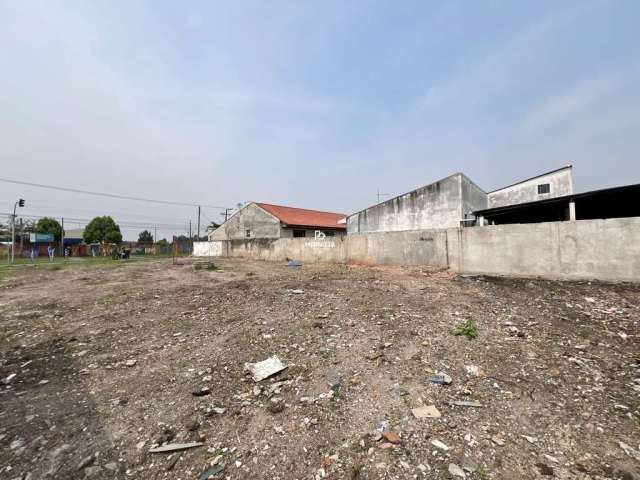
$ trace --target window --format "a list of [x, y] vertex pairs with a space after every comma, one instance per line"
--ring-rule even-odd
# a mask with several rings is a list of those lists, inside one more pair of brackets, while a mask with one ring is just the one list
[[334, 236], [334, 232], [332, 231], [324, 231], [325, 235], [325, 236], [329, 237], [333, 237]]
[[246, 238], [250, 238], [251, 236], [251, 230], [249, 229], [247, 229], [245, 234]]
[[545, 194], [550, 193], [550, 184], [539, 184], [537, 187], [538, 192], [539, 196], [541, 194]]
[[293, 237], [295, 238], [299, 238], [307, 236], [304, 234], [306, 234], [305, 230], [298, 230], [294, 229], [293, 232]]

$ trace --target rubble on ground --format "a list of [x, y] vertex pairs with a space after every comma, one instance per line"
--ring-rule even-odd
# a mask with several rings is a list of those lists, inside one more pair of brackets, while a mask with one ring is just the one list
[[26, 269], [0, 280], [0, 478], [31, 480], [39, 478], [234, 479], [470, 479], [541, 478], [592, 480], [640, 478], [640, 285], [459, 276], [417, 267], [373, 267], [305, 264], [303, 268], [289, 268], [287, 264], [219, 259], [215, 273], [165, 261], [49, 271]]

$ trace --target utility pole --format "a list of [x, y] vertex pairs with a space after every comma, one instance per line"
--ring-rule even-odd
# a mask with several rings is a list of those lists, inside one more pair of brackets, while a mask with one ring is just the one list
[[197, 241], [200, 241], [200, 222], [201, 208], [202, 207], [198, 206], [198, 210], [197, 227]]
[[154, 232], [153, 243], [157, 243], [157, 225], [154, 225]]
[[25, 203], [25, 199], [19, 199], [19, 201], [15, 202], [14, 207], [12, 218], [12, 223], [11, 246], [11, 259], [10, 263], [14, 264], [15, 254], [14, 255], [15, 248], [15, 230], [16, 208], [17, 206], [24, 207]]
[[61, 250], [60, 254], [62, 259], [64, 260], [65, 258], [65, 254], [64, 256], [65, 251], [64, 242], [65, 237], [64, 224], [64, 218], [61, 218], [61, 225], [62, 229], [61, 238]]
[[193, 221], [189, 220], [189, 238], [192, 239], [192, 222]]
[[225, 212], [220, 214], [223, 215], [224, 215], [224, 221], [226, 222], [228, 220], [228, 216], [229, 212], [233, 210], [232, 208], [225, 208], [224, 211]]

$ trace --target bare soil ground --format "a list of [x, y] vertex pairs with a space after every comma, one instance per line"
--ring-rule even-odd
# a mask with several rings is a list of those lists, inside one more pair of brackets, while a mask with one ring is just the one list
[[[215, 479], [394, 479], [427, 478], [521, 479], [538, 478], [583, 479], [638, 478], [640, 462], [640, 286], [516, 279], [466, 278], [419, 268], [384, 268], [309, 264], [295, 269], [280, 264], [218, 259], [219, 270], [196, 270], [189, 261], [162, 260], [49, 271], [31, 267], [0, 280], [0, 416], [0, 479], [80, 478], [197, 479], [213, 465], [222, 470]], [[245, 363], [261, 361], [276, 354], [289, 368], [257, 384], [244, 371]], [[176, 453], [149, 453], [157, 444], [196, 441], [205, 445]], [[453, 335], [451, 330], [471, 319], [477, 324], [477, 339]], [[433, 404], [441, 418], [416, 418], [411, 410]], [[429, 382], [439, 371], [452, 377], [450, 386]], [[451, 405], [451, 401], [480, 402], [476, 407]], [[206, 386], [211, 394], [196, 397], [193, 392]]]

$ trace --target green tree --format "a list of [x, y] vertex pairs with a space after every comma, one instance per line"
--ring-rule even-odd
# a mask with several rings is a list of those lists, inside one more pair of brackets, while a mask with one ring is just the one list
[[54, 234], [54, 241], [59, 242], [61, 238], [62, 234], [62, 226], [56, 219], [48, 217], [44, 217], [39, 219], [35, 227], [36, 233], [43, 234]]
[[162, 247], [165, 247], [169, 245], [169, 241], [168, 243], [167, 239], [163, 238], [157, 242], [157, 246], [158, 245]]
[[139, 234], [139, 237], [138, 242], [144, 244], [152, 244], [154, 239], [152, 235], [149, 231], [145, 230]]
[[122, 240], [122, 235], [119, 227], [110, 216], [94, 217], [89, 224], [85, 228], [83, 238], [86, 243], [114, 243], [119, 244]]

